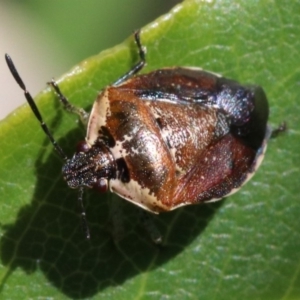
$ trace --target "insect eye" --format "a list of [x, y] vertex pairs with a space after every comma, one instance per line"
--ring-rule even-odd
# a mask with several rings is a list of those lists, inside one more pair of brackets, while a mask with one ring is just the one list
[[76, 147], [76, 152], [78, 153], [82, 152], [84, 153], [88, 152], [88, 151], [90, 148], [88, 144], [87, 145], [86, 141], [82, 141], [78, 142], [78, 143]]
[[102, 193], [106, 192], [108, 189], [108, 184], [107, 179], [103, 178], [99, 178], [94, 184], [93, 188]]

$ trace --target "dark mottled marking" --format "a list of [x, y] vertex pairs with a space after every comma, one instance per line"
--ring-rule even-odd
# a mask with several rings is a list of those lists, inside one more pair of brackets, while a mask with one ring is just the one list
[[128, 168], [126, 163], [124, 159], [125, 158], [118, 158], [120, 159], [116, 159], [117, 168], [119, 172], [119, 178], [122, 182], [127, 183], [130, 181], [130, 176]]
[[106, 144], [107, 145], [112, 148], [113, 147], [114, 147], [116, 143], [113, 137], [107, 127], [103, 126], [102, 125], [100, 131], [99, 129], [99, 134], [103, 134], [102, 135], [103, 140]]
[[162, 129], [164, 127], [163, 124], [162, 120], [159, 116], [157, 119], [156, 117], [156, 121], [160, 129]]

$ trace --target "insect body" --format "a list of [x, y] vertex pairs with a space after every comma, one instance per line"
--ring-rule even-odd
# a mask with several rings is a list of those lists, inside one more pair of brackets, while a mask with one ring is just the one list
[[[176, 67], [160, 69], [147, 74], [137, 75], [145, 63], [145, 53], [139, 38], [139, 32], [135, 32], [135, 39], [139, 50], [140, 60], [131, 70], [112, 85], [102, 90], [96, 100], [89, 116], [86, 139], [79, 146], [77, 151], [72, 158], [66, 159], [62, 150], [55, 142], [18, 74], [8, 55], [6, 59], [13, 75], [23, 90], [30, 105], [56, 149], [66, 161], [63, 170], [63, 175], [70, 188], [79, 188], [81, 202], [83, 187], [94, 188], [103, 191], [110, 190], [125, 199], [149, 211], [157, 213], [174, 209], [181, 206], [216, 200], [234, 192], [251, 177], [261, 162], [270, 132], [267, 125], [268, 113], [268, 103], [263, 89], [258, 86], [244, 86], [232, 80], [195, 68]], [[72, 106], [62, 94], [56, 84], [52, 82], [52, 86], [67, 109], [79, 114], [86, 120], [86, 113]]]
[[254, 170], [259, 156], [263, 151], [268, 111], [266, 97], [260, 87], [243, 87], [234, 82], [200, 70], [181, 68], [169, 68], [138, 76], [116, 86], [107, 87], [98, 97], [91, 112], [86, 139], [86, 151], [77, 153], [66, 164], [63, 169], [64, 176], [70, 187], [76, 188], [82, 186], [97, 187], [99, 179], [102, 187], [106, 179], [108, 188], [122, 197], [152, 212], [167, 211], [186, 204], [193, 204], [217, 198], [221, 198], [240, 186]]

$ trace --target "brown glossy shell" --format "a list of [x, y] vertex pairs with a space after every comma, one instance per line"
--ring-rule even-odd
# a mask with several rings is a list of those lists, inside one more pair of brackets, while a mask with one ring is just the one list
[[92, 146], [100, 137], [110, 141], [110, 151], [120, 167], [117, 171], [117, 177], [109, 181], [111, 191], [132, 202], [152, 212], [168, 211], [180, 206], [202, 202], [223, 197], [242, 185], [254, 170], [259, 156], [264, 152], [263, 140], [259, 149], [254, 149], [242, 140], [231, 133], [230, 122], [226, 113], [215, 106], [202, 105], [195, 101], [195, 93], [202, 91], [212, 91], [217, 90], [219, 77], [213, 74], [199, 70], [185, 68], [161, 69], [145, 75], [139, 75], [118, 86], [107, 87], [99, 96], [91, 113], [86, 140]]

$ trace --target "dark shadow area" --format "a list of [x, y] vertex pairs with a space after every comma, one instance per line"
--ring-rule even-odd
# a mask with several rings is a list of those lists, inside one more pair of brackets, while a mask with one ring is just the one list
[[[36, 188], [31, 204], [24, 207], [18, 213], [17, 221], [13, 224], [5, 226], [5, 232], [0, 241], [1, 260], [4, 266], [9, 266], [11, 272], [19, 267], [29, 274], [40, 268], [48, 280], [63, 293], [72, 298], [77, 299], [90, 297], [109, 286], [118, 285], [130, 278], [149, 269], [158, 267], [178, 254], [196, 237], [203, 231], [222, 202], [208, 205], [191, 206], [155, 217], [156, 224], [163, 236], [176, 217], [172, 230], [161, 247], [154, 245], [140, 222], [138, 208], [131, 204], [124, 201], [119, 201], [122, 205], [124, 222], [124, 237], [118, 242], [114, 241], [109, 211], [108, 201], [118, 201], [107, 195], [98, 194], [87, 190], [84, 196], [88, 222], [91, 232], [91, 241], [86, 240], [81, 228], [81, 224], [77, 204], [77, 191], [68, 189], [61, 175], [61, 166], [54, 150], [44, 163], [38, 158], [36, 164]], [[82, 135], [81, 130], [77, 129], [58, 142], [64, 149], [76, 144], [77, 137]]]
[[[82, 229], [77, 200], [77, 191], [69, 189], [63, 179], [61, 172], [64, 161], [60, 161], [54, 149], [46, 159], [42, 150], [36, 161], [35, 170], [37, 179], [34, 194], [30, 205], [21, 208], [14, 224], [4, 225], [5, 232], [0, 241], [0, 254], [3, 265], [10, 268], [9, 275], [17, 268], [21, 268], [28, 274], [40, 269], [50, 283], [70, 298], [75, 299], [89, 298], [98, 293], [109, 286], [119, 285], [130, 278], [146, 271], [160, 266], [177, 255], [199, 235], [206, 227], [216, 211], [222, 205], [223, 201], [207, 204], [184, 207], [168, 213], [152, 217], [164, 239], [162, 246], [155, 245], [146, 231], [140, 218], [140, 209], [124, 200], [118, 198], [109, 194], [100, 194], [86, 189], [84, 196], [84, 203], [87, 215], [87, 220], [91, 234], [91, 239], [87, 241]], [[76, 128], [57, 142], [68, 154], [74, 153], [75, 146], [80, 139], [84, 139], [85, 132], [84, 128]], [[122, 206], [123, 234], [122, 239], [117, 241], [114, 234], [114, 228], [110, 214], [110, 201], [117, 201], [117, 205]], [[56, 118], [49, 128], [56, 128], [63, 116], [62, 110], [58, 108]], [[136, 47], [132, 39], [133, 63], [139, 59]], [[46, 137], [42, 149], [51, 145]], [[54, 105], [57, 109], [60, 105], [57, 100]]]

